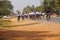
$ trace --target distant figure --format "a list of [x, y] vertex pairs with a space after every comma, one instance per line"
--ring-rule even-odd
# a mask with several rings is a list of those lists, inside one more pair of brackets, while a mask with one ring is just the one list
[[46, 18], [48, 22], [50, 20], [51, 12], [50, 7], [46, 8], [45, 12], [46, 10]]
[[29, 13], [29, 17], [32, 19], [35, 19], [36, 17], [36, 13], [32, 11], [33, 12]]
[[22, 20], [24, 20], [24, 13], [21, 14]]
[[19, 23], [20, 17], [20, 12], [18, 12], [17, 16], [17, 20]]
[[28, 13], [24, 13], [24, 19], [28, 19]]
[[56, 13], [57, 13], [57, 17], [59, 17], [60, 13], [60, 10], [57, 10]]
[[36, 12], [36, 17], [37, 19], [41, 19], [41, 12], [36, 11], [38, 12]]
[[45, 14], [46, 13], [42, 13], [43, 18], [44, 18]]

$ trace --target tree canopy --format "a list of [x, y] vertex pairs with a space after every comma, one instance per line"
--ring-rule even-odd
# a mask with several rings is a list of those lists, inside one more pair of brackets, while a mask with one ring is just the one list
[[[44, 0], [42, 4], [42, 5], [35, 7], [34, 5], [25, 7], [23, 10], [24, 12], [28, 12], [34, 10], [41, 12], [39, 11], [44, 12], [46, 11], [44, 10], [48, 7], [50, 7], [52, 12], [56, 12], [55, 11], [60, 10], [60, 0]], [[52, 11], [52, 10], [53, 10], [53, 11]]]
[[2, 0], [4, 1], [0, 1], [0, 15], [6, 15], [10, 14], [11, 10], [13, 10], [13, 6], [9, 0]]
[[28, 6], [23, 9], [24, 14], [25, 13], [28, 13], [36, 9], [34, 5], [30, 6]]

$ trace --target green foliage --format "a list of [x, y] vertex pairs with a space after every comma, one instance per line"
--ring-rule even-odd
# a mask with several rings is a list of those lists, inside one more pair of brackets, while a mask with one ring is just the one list
[[35, 6], [33, 4], [31, 7], [31, 11], [35, 10]]
[[13, 7], [10, 1], [6, 0], [2, 1], [0, 1], [0, 17], [2, 15], [6, 15], [10, 14], [10, 13], [13, 8]]
[[54, 12], [58, 10], [60, 10], [60, 1], [58, 0], [44, 0], [42, 4], [42, 5], [35, 7], [34, 5], [25, 7], [23, 11], [24, 12], [29, 12], [35, 10], [41, 12], [45, 12], [45, 9], [48, 7], [50, 7], [52, 12]]
[[24, 13], [28, 13], [31, 12], [31, 8], [32, 7], [29, 6], [25, 7], [23, 11]]
[[56, 10], [60, 9], [60, 2], [57, 0], [47, 0], [49, 1], [45, 0], [44, 1], [44, 3], [43, 3], [46, 9], [46, 7], [52, 7], [50, 8], [54, 10], [52, 11], [58, 11]]
[[25, 13], [28, 13], [36, 9], [34, 5], [30, 6], [28, 6], [23, 9], [24, 14]]

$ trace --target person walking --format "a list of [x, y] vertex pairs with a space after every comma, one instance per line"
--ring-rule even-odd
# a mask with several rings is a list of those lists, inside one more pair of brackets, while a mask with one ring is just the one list
[[17, 16], [17, 20], [19, 23], [20, 19], [20, 12], [18, 12]]
[[45, 14], [46, 13], [42, 13], [43, 18], [44, 18]]
[[24, 13], [21, 14], [22, 20], [24, 20]]
[[49, 21], [51, 16], [51, 12], [50, 7], [47, 7], [46, 10], [46, 17], [47, 21]]

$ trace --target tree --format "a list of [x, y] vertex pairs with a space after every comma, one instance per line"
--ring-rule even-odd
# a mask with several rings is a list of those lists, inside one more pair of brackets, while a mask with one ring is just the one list
[[58, 0], [44, 0], [43, 4], [45, 8], [48, 7], [52, 7], [50, 8], [54, 10], [52, 11], [56, 11], [56, 10], [60, 9], [60, 1]]
[[39, 11], [44, 12], [45, 12], [45, 9], [49, 7], [50, 9], [51, 7], [51, 12], [56, 12], [54, 11], [60, 10], [60, 0], [43, 0], [42, 4], [39, 6], [35, 7], [34, 5], [25, 7], [23, 11], [27, 12], [35, 10], [41, 12]]
[[41, 10], [39, 6], [37, 8], [36, 6], [36, 11], [39, 11], [40, 13]]
[[25, 13], [28, 13], [34, 10], [35, 10], [35, 6], [33, 4], [32, 6], [28, 6], [23, 9], [24, 14]]
[[31, 12], [31, 8], [32, 7], [28, 6], [23, 9], [23, 13], [27, 13]]
[[2, 0], [4, 1], [0, 1], [0, 16], [3, 15], [9, 15], [11, 11], [13, 8], [13, 7], [10, 1], [6, 0]]
[[34, 5], [31, 6], [31, 11], [32, 11], [36, 10]]

